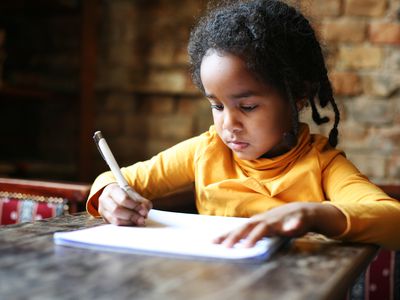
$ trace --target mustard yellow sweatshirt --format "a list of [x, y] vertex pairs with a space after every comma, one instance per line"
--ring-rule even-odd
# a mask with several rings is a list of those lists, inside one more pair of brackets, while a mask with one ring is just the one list
[[[347, 160], [342, 152], [329, 146], [327, 138], [320, 135], [311, 135], [307, 125], [302, 123], [297, 146], [283, 155], [270, 159], [265, 158], [249, 161], [239, 159], [220, 139], [212, 125], [208, 131], [201, 135], [182, 142], [160, 153], [149, 160], [137, 163], [121, 170], [129, 183], [138, 193], [151, 200], [195, 182], [196, 206], [200, 214], [227, 216], [248, 217], [286, 203], [301, 201], [306, 202], [318, 202], [335, 206], [343, 212], [347, 219], [347, 228], [337, 239], [380, 244], [386, 248], [400, 249], [400, 236], [398, 227], [400, 223], [400, 202], [388, 196], [359, 172], [355, 166]], [[116, 181], [111, 172], [105, 172], [98, 177], [93, 184], [87, 204], [87, 211], [94, 216], [100, 216], [97, 210], [98, 197], [105, 186]]]

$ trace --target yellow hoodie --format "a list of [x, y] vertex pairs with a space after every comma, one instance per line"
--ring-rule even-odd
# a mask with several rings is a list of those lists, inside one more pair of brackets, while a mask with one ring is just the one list
[[[329, 146], [327, 138], [320, 135], [310, 135], [308, 126], [302, 123], [297, 145], [287, 153], [271, 159], [265, 158], [249, 161], [239, 159], [221, 140], [212, 125], [207, 133], [182, 142], [160, 153], [147, 161], [137, 163], [121, 170], [129, 183], [138, 193], [151, 200], [195, 182], [196, 206], [200, 214], [227, 216], [249, 217], [253, 215], [283, 204], [293, 202], [319, 202], [335, 206], [343, 212], [347, 219], [347, 229], [337, 239], [380, 244], [386, 248], [400, 249], [400, 235], [397, 228], [400, 224], [400, 202], [391, 198], [362, 175], [352, 163], [347, 160], [342, 152]], [[105, 186], [116, 181], [110, 172], [105, 172], [98, 177], [93, 184], [87, 204], [87, 211], [94, 216], [100, 216], [97, 210], [98, 197]]]

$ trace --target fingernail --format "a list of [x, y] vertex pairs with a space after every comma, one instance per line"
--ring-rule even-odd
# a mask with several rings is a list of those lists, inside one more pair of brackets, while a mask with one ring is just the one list
[[145, 219], [143, 217], [139, 217], [137, 220], [137, 224], [140, 225], [145, 225]]
[[289, 220], [285, 221], [285, 223], [283, 225], [283, 230], [285, 231], [289, 231], [295, 229], [298, 223], [298, 219], [296, 218], [290, 218]]
[[232, 246], [232, 243], [226, 240], [222, 242], [222, 245], [228, 248], [232, 248], [233, 244]]
[[243, 247], [246, 248], [250, 248], [254, 246], [252, 242], [249, 240], [245, 240], [243, 243]]
[[147, 210], [143, 208], [140, 210], [139, 209], [139, 214], [143, 216], [146, 216], [147, 214]]
[[219, 237], [215, 238], [211, 241], [216, 244], [220, 244], [221, 242], [221, 238]]

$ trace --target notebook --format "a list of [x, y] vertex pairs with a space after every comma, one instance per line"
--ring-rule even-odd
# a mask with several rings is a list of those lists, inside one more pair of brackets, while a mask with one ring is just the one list
[[244, 248], [242, 242], [237, 243], [232, 249], [212, 242], [213, 238], [217, 237], [236, 228], [249, 220], [245, 218], [210, 216], [170, 212], [152, 209], [149, 213], [145, 227], [118, 226], [107, 224], [85, 229], [67, 232], [58, 232], [54, 234], [54, 244], [74, 247], [142, 254], [175, 256], [195, 258], [234, 260], [266, 260], [283, 244], [284, 240], [280, 238], [265, 238], [261, 240], [252, 248]]

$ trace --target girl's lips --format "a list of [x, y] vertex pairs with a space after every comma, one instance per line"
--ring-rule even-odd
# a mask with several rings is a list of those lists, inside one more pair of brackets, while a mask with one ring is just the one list
[[230, 142], [228, 143], [231, 149], [235, 151], [239, 151], [243, 150], [249, 146], [249, 143], [241, 142]]

